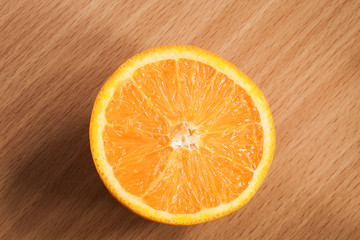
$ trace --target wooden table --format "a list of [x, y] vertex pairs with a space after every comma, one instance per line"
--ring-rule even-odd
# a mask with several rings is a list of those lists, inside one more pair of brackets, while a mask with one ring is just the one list
[[[356, 0], [312, 1], [197, 1], [90, 1], [86, 0], [26, 1], [1, 0], [0, 6], [0, 94], [0, 160], [0, 239], [253, 239], [360, 239], [360, 27], [360, 2]], [[106, 190], [97, 174], [90, 155], [88, 136], [89, 117], [95, 97], [101, 86], [117, 67], [134, 54], [151, 47], [175, 43], [191, 44], [213, 51], [232, 62], [252, 78], [264, 92], [273, 112], [277, 134], [277, 147], [274, 160], [269, 173], [258, 193], [244, 208], [218, 220], [194, 226], [169, 226], [142, 219], [116, 202]]]

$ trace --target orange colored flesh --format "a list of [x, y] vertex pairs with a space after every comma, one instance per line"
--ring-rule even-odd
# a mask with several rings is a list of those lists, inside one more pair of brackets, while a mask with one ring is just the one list
[[103, 132], [104, 147], [107, 160], [121, 186], [128, 192], [138, 197], [152, 208], [175, 214], [182, 213], [195, 213], [205, 208], [215, 207], [234, 200], [245, 190], [252, 178], [254, 172], [262, 158], [263, 148], [263, 132], [258, 111], [249, 95], [231, 79], [207, 65], [193, 60], [180, 59], [178, 60], [165, 60], [146, 65], [136, 70], [132, 77], [119, 86], [115, 92], [105, 112], [107, 123]]

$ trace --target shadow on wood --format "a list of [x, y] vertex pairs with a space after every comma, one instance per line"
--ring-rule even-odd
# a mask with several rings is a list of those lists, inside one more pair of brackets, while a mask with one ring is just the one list
[[[145, 225], [149, 222], [136, 215], [117, 202], [106, 190], [97, 173], [93, 164], [89, 148], [88, 135], [88, 121], [75, 124], [69, 122], [50, 142], [36, 150], [34, 155], [28, 157], [23, 166], [14, 174], [7, 198], [9, 207], [13, 213], [19, 208], [26, 207], [14, 225], [12, 230], [20, 235], [26, 236], [35, 228], [41, 228], [44, 237], [57, 236], [64, 234], [71, 228], [76, 228], [86, 236], [91, 232], [102, 230], [103, 232], [126, 231], [137, 226], [137, 224]], [[86, 116], [83, 120], [89, 120]]]
[[[88, 130], [92, 104], [100, 86], [114, 70], [113, 62], [120, 64], [136, 52], [136, 47], [120, 42], [114, 42], [106, 48], [101, 49], [101, 42], [87, 42], [86, 34], [79, 39], [84, 39], [84, 44], [76, 47], [77, 55], [83, 55], [96, 51], [96, 45], [100, 44], [100, 53], [96, 57], [92, 55], [84, 62], [84, 66], [77, 70], [72, 69], [71, 58], [66, 59], [59, 63], [67, 68], [49, 68], [50, 76], [44, 79], [39, 79], [34, 84], [41, 86], [47, 83], [53, 84], [59, 88], [52, 89], [53, 95], [43, 100], [43, 114], [36, 119], [31, 119], [19, 129], [18, 141], [24, 142], [24, 147], [12, 157], [12, 161], [17, 161], [18, 166], [9, 175], [9, 184], [5, 186], [7, 194], [4, 202], [7, 214], [3, 217], [11, 223], [9, 231], [5, 231], [4, 237], [8, 239], [23, 238], [51, 239], [55, 236], [59, 238], [73, 238], [69, 233], [77, 233], [76, 238], [115, 236], [119, 237], [134, 234], [137, 228], [144, 228], [148, 225], [160, 225], [144, 219], [135, 214], [116, 201], [107, 191], [96, 171], [91, 155], [88, 137]], [[64, 89], [76, 91], [75, 95], [63, 96]], [[31, 99], [25, 96], [21, 100], [32, 104]], [[103, 29], [104, 33], [95, 35], [106, 37], [106, 29]], [[73, 83], [77, 83], [77, 89], [74, 89]], [[71, 48], [63, 50], [71, 53]], [[40, 146], [39, 142], [45, 143]]]

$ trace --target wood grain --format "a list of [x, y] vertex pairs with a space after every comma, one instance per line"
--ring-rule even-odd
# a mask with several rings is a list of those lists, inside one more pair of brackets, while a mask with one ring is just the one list
[[[360, 239], [360, 29], [360, 2], [356, 0], [312, 1], [282, 1], [278, 0], [260, 1], [101, 1], [70, 0], [42, 1], [0, 1], [0, 131], [1, 135], [0, 148], [0, 239], [248, 239]], [[101, 86], [117, 67], [132, 55], [151, 47], [173, 43], [189, 44], [210, 50], [229, 60], [251, 77], [261, 87], [269, 102], [274, 116], [277, 134], [277, 149], [271, 169], [261, 189], [245, 207], [221, 219], [203, 224], [185, 227], [164, 225], [142, 219], [119, 204], [108, 194], [94, 168], [89, 150], [88, 133], [89, 118], [94, 99]]]

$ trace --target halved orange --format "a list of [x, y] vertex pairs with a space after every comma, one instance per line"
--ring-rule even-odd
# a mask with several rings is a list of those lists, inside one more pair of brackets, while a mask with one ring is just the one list
[[90, 142], [93, 159], [99, 174], [106, 186], [116, 199], [138, 214], [146, 218], [163, 223], [184, 225], [195, 224], [212, 220], [230, 213], [241, 207], [251, 199], [262, 183], [272, 161], [275, 145], [275, 134], [272, 116], [265, 98], [257, 86], [245, 75], [233, 65], [213, 53], [196, 47], [184, 45], [174, 45], [154, 48], [138, 54], [127, 61], [109, 78], [96, 98], [90, 122]]

